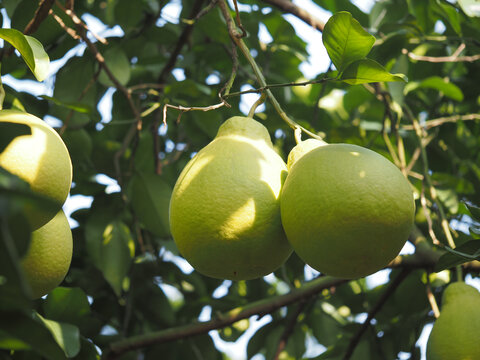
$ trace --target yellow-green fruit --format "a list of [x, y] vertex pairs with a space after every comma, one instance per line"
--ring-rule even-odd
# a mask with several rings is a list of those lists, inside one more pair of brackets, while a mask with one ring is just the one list
[[429, 337], [427, 345], [427, 360], [476, 360], [480, 359], [480, 293], [473, 287], [461, 282], [449, 284], [444, 293], [442, 303], [442, 310], [439, 317], [435, 322]]
[[316, 148], [328, 144], [322, 140], [319, 140], [311, 138], [306, 140], [302, 141], [295, 146], [289, 153], [287, 161], [287, 167], [290, 171], [291, 166], [299, 159], [305, 154]]
[[46, 294], [55, 288], [62, 282], [68, 271], [71, 262], [73, 245], [71, 232], [68, 221], [62, 209], [46, 224], [32, 233], [30, 245], [26, 255], [21, 262], [25, 277], [31, 288], [33, 298], [38, 298]]
[[221, 126], [215, 139], [195, 155], [180, 174], [173, 191], [170, 204], [170, 227], [172, 235], [180, 252], [191, 265], [202, 274], [216, 278], [242, 280], [257, 278], [268, 274], [280, 267], [292, 252], [281, 226], [279, 194], [287, 172], [285, 163], [273, 149], [268, 131], [263, 125], [251, 118], [243, 117], [232, 117]]
[[309, 265], [322, 273], [343, 278], [355, 278], [372, 274], [387, 265], [399, 252], [405, 243], [412, 228], [415, 208], [413, 194], [408, 182], [399, 170], [388, 160], [375, 152], [359, 146], [346, 144], [332, 144], [313, 148], [292, 164], [281, 194], [281, 211], [282, 221], [287, 237], [296, 253]]
[[0, 122], [9, 123], [25, 124], [29, 126], [32, 134], [15, 137], [8, 145], [4, 151], [0, 153], [0, 166], [27, 182], [33, 191], [48, 197], [58, 203], [58, 208], [51, 211], [32, 209], [25, 210], [31, 226], [34, 231], [52, 219], [61, 208], [67, 197], [71, 186], [72, 178], [72, 166], [68, 151], [64, 143], [58, 133], [42, 120], [30, 114], [13, 110], [1, 110], [0, 115]]

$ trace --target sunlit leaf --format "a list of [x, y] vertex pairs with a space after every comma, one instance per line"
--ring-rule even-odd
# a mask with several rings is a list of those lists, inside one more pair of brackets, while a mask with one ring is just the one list
[[362, 59], [352, 63], [344, 70], [339, 79], [349, 84], [353, 85], [374, 82], [401, 81], [406, 82], [406, 77], [402, 74], [391, 74], [381, 65], [373, 60], [369, 59]]
[[27, 36], [15, 29], [0, 29], [0, 37], [8, 42], [17, 49], [30, 69], [37, 79], [39, 81], [43, 81], [48, 74], [49, 62], [49, 58], [40, 42], [31, 36]]
[[374, 43], [375, 38], [363, 29], [363, 27], [354, 19], [350, 13], [341, 11], [331, 17], [325, 25], [322, 38], [323, 42], [332, 61], [335, 66], [340, 73], [344, 71], [348, 65], [365, 57], [370, 51]]

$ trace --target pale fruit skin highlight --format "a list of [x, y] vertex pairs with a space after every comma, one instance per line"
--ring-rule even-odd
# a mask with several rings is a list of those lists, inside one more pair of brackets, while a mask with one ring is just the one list
[[271, 273], [284, 263], [292, 251], [282, 228], [280, 214], [280, 191], [287, 172], [285, 163], [274, 150], [267, 129], [261, 124], [251, 118], [243, 117], [232, 117], [221, 126], [215, 139], [195, 155], [181, 173], [174, 188], [170, 204], [170, 229], [179, 251], [196, 270], [205, 275], [216, 278], [236, 280], [254, 279]]
[[429, 337], [427, 344], [427, 360], [475, 360], [480, 359], [480, 293], [473, 287], [461, 282], [449, 284], [443, 295], [442, 308], [439, 318], [435, 322]]
[[282, 221], [288, 240], [300, 258], [313, 268], [325, 274], [342, 278], [358, 278], [374, 273], [388, 264], [399, 252], [405, 243], [413, 225], [415, 208], [413, 194], [408, 182], [399, 170], [389, 161], [381, 155], [360, 146], [345, 144], [337, 144], [323, 145], [318, 142], [318, 146], [304, 146], [307, 152], [302, 156], [296, 156], [297, 160], [291, 165], [281, 194], [281, 211]]
[[67, 197], [72, 183], [72, 166], [68, 150], [58, 133], [42, 120], [30, 114], [13, 110], [1, 110], [0, 115], [0, 122], [23, 124], [30, 126], [32, 134], [19, 136], [13, 139], [4, 151], [0, 153], [0, 166], [27, 182], [33, 191], [50, 198], [58, 203], [58, 208], [53, 211], [41, 211], [29, 209], [25, 210], [28, 219], [33, 230], [37, 229], [52, 219], [61, 208]]
[[38, 298], [48, 293], [60, 284], [66, 276], [71, 262], [73, 246], [72, 235], [68, 221], [62, 209], [46, 224], [32, 233], [31, 241], [27, 253], [21, 261], [22, 268], [26, 279], [31, 288], [33, 299]]

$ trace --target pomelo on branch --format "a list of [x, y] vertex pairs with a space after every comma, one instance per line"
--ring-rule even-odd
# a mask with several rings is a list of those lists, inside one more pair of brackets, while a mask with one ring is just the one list
[[0, 122], [22, 124], [29, 125], [32, 134], [15, 137], [8, 145], [4, 151], [0, 153], [0, 166], [27, 182], [33, 191], [49, 198], [58, 203], [58, 208], [53, 211], [42, 210], [26, 208], [25, 212], [33, 230], [37, 229], [53, 218], [58, 210], [60, 210], [68, 195], [72, 181], [72, 165], [68, 151], [63, 141], [56, 131], [43, 121], [35, 116], [24, 112], [13, 110], [0, 110]]
[[282, 221], [287, 237], [295, 251], [305, 262], [315, 269], [325, 274], [345, 278], [355, 278], [372, 274], [387, 265], [399, 252], [405, 243], [413, 225], [415, 208], [413, 194], [409, 184], [399, 169], [384, 157], [373, 151], [356, 145], [342, 144], [323, 145], [321, 142], [309, 144], [299, 143], [300, 151], [294, 148], [295, 156], [290, 156], [289, 173], [283, 188], [281, 198], [281, 211]]
[[435, 322], [429, 337], [427, 344], [427, 360], [473, 360], [480, 359], [480, 294], [478, 290], [473, 287], [462, 282], [457, 282], [448, 285], [444, 292], [442, 299], [442, 309], [439, 317]]
[[248, 117], [232, 117], [222, 124], [215, 139], [196, 154], [180, 174], [173, 191], [170, 204], [170, 227], [172, 235], [180, 252], [191, 265], [202, 274], [216, 278], [239, 280], [253, 279], [269, 274], [282, 265], [290, 255], [292, 250], [285, 237], [280, 218], [280, 193], [287, 171], [285, 163], [273, 148], [268, 131], [262, 124]]
[[31, 240], [27, 254], [22, 258], [21, 263], [25, 277], [32, 291], [33, 298], [38, 298], [46, 294], [55, 288], [62, 282], [68, 271], [71, 263], [73, 245], [71, 230], [67, 218], [61, 209], [48, 223], [31, 233]]

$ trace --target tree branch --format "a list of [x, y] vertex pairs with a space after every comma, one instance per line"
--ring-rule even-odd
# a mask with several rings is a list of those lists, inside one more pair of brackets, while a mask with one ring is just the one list
[[352, 355], [362, 336], [367, 329], [370, 325], [371, 321], [393, 293], [401, 283], [406, 277], [411, 270], [404, 269], [389, 285], [378, 301], [368, 314], [367, 318], [364, 322], [361, 327], [353, 337], [351, 340], [343, 358], [343, 360], [348, 360]]
[[267, 3], [276, 7], [283, 12], [289, 13], [296, 16], [303, 21], [314, 28], [322, 32], [324, 28], [325, 24], [320, 20], [310, 13], [294, 4], [290, 1], [286, 0], [263, 0], [263, 2]]
[[26, 26], [23, 32], [26, 36], [27, 35], [34, 33], [49, 14], [49, 12], [52, 7], [55, 0], [41, 0], [38, 7], [35, 12], [34, 16], [30, 22]]
[[[162, 70], [158, 78], [158, 83], [162, 84], [165, 83], [167, 77], [171, 72], [174, 68], [178, 58], [184, 46], [188, 41], [190, 37], [194, 27], [194, 22], [187, 24], [183, 30], [179, 38], [173, 51], [172, 52], [168, 61]], [[190, 18], [196, 18], [198, 14], [202, 12], [202, 8], [203, 0], [196, 0], [193, 6], [192, 10], [190, 14]]]
[[135, 336], [115, 342], [110, 344], [110, 351], [104, 355], [104, 359], [113, 359], [126, 352], [152, 345], [182, 339], [201, 334], [230, 325], [240, 320], [256, 315], [262, 316], [273, 312], [284, 306], [306, 299], [317, 294], [323, 290], [350, 281], [326, 276], [320, 277], [287, 294], [257, 301], [249, 304], [243, 307], [236, 308], [209, 321], [205, 322], [190, 324], [176, 327], [147, 334]]
[[288, 322], [280, 338], [275, 355], [273, 359], [275, 360], [279, 360], [282, 352], [285, 348], [288, 342], [289, 338], [293, 332], [299, 316], [307, 303], [304, 299], [298, 303], [296, 308], [289, 318]]

